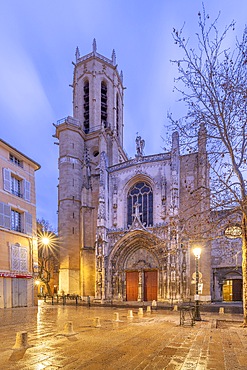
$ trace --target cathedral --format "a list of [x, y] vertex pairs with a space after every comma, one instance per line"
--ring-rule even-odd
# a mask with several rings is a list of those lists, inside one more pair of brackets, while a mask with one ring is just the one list
[[177, 132], [173, 133], [170, 151], [149, 155], [144, 155], [145, 140], [139, 135], [132, 141], [136, 148], [135, 158], [130, 159], [123, 149], [124, 133], [124, 122], [123, 117], [124, 95], [123, 73], [118, 68], [114, 49], [110, 59], [98, 53], [95, 39], [90, 54], [81, 56], [78, 47], [75, 56], [73, 82], [73, 115], [58, 121], [55, 126], [59, 147], [58, 226], [59, 239], [61, 244], [60, 255], [59, 292], [66, 294], [77, 294], [83, 297], [89, 296], [99, 302], [118, 301], [148, 301], [167, 302], [193, 298], [195, 293], [195, 257], [192, 250], [196, 247], [201, 247], [201, 255], [199, 261], [199, 292], [201, 301], [211, 301], [212, 276], [211, 259], [211, 242], [199, 237], [204, 226], [202, 220], [208, 217], [210, 211], [209, 190], [209, 169], [206, 150], [206, 133], [202, 124], [198, 131], [198, 152], [184, 155], [180, 153], [179, 136]]

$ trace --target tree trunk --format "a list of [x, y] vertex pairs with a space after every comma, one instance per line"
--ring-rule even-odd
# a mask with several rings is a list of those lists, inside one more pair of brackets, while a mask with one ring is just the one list
[[50, 282], [45, 282], [46, 287], [48, 295], [51, 296], [52, 295], [51, 290], [49, 283]]
[[242, 226], [242, 269], [243, 287], [243, 326], [247, 328], [247, 215], [243, 213]]

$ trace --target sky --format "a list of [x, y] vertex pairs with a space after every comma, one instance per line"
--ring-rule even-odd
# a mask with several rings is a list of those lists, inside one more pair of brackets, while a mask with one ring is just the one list
[[[130, 158], [135, 155], [135, 140], [137, 132], [145, 141], [145, 155], [163, 152], [167, 111], [182, 115], [183, 108], [178, 101], [179, 96], [173, 90], [175, 78], [177, 74], [176, 66], [170, 61], [179, 58], [179, 51], [172, 38], [172, 29], [184, 27], [184, 32], [193, 45], [198, 27], [198, 11], [202, 11], [202, 2], [198, 0], [41, 0], [2, 0], [0, 6], [0, 137], [5, 141], [41, 165], [41, 169], [36, 172], [36, 186], [37, 218], [45, 218], [56, 230], [57, 224], [58, 146], [54, 144], [55, 123], [60, 119], [72, 114], [72, 90], [70, 86], [73, 76], [73, 68], [72, 61], [75, 61], [75, 52], [77, 45], [82, 56], [92, 51], [92, 42], [95, 37], [97, 44], [97, 52], [111, 59], [113, 48], [117, 57], [118, 70], [123, 71], [125, 91], [124, 100], [124, 147]], [[241, 35], [246, 24], [247, 0], [204, 0], [204, 6], [213, 21], [221, 11], [219, 25], [222, 29], [232, 21], [236, 20], [236, 34]], [[228, 42], [234, 43], [234, 38]]]

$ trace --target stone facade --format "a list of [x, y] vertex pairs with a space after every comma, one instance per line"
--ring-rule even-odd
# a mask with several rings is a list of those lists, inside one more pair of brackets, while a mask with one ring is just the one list
[[97, 53], [95, 40], [92, 52], [82, 57], [77, 47], [74, 68], [73, 91], [73, 115], [57, 122], [55, 135], [59, 142], [59, 164], [58, 217], [59, 237], [62, 243], [60, 254], [60, 274], [59, 289], [61, 293], [89, 296], [102, 301], [112, 300], [131, 301], [175, 301], [192, 297], [195, 292], [195, 259], [192, 251], [194, 247], [200, 245], [202, 253], [199, 261], [201, 300], [211, 300], [212, 283], [211, 254], [211, 242], [202, 237], [205, 226], [205, 219], [210, 219], [209, 186], [209, 172], [206, 149], [206, 134], [203, 124], [198, 133], [198, 152], [181, 156], [178, 132], [173, 134], [170, 152], [144, 156], [145, 141], [138, 135], [136, 139], [136, 154], [134, 159], [129, 159], [123, 149], [123, 75], [118, 70], [114, 50], [111, 60]]
[[37, 238], [36, 225], [36, 205], [35, 182], [35, 172], [41, 166], [2, 140], [0, 140], [0, 308], [4, 308], [24, 306], [30, 306], [34, 304], [34, 292], [33, 279], [35, 271], [38, 272]]

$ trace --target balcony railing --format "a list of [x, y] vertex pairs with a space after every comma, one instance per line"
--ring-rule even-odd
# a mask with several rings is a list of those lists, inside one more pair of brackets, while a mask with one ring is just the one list
[[65, 123], [74, 125], [79, 127], [80, 125], [80, 121], [77, 119], [70, 116], [63, 118], [57, 121], [57, 126], [58, 126]]
[[[80, 121], [70, 116], [68, 116], [57, 121], [56, 127], [65, 123], [66, 124], [70, 124], [78, 127], [79, 128], [80, 128], [87, 134], [100, 130], [102, 127], [107, 128], [111, 127], [110, 123], [105, 120], [102, 120], [102, 124], [90, 128], [87, 127], [81, 127]], [[90, 123], [89, 122], [89, 127], [90, 127]], [[86, 120], [87, 126], [88, 124]]]
[[12, 189], [11, 192], [12, 194], [18, 197], [23, 198], [23, 194], [21, 192], [17, 191], [16, 191]]

